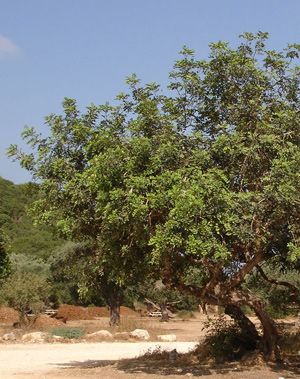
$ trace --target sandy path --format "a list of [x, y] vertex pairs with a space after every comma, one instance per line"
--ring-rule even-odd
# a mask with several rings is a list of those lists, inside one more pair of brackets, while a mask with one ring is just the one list
[[139, 343], [87, 343], [65, 344], [14, 344], [0, 345], [0, 378], [6, 379], [17, 378], [47, 378], [47, 373], [53, 375], [53, 370], [57, 371], [57, 378], [60, 378], [59, 369], [74, 367], [80, 364], [105, 361], [113, 361], [125, 358], [132, 358], [140, 355], [144, 353], [149, 349], [153, 349], [159, 345], [166, 350], [171, 350], [176, 348], [178, 352], [186, 352], [195, 346], [195, 342], [175, 342], [169, 343], [159, 342], [143, 342]]

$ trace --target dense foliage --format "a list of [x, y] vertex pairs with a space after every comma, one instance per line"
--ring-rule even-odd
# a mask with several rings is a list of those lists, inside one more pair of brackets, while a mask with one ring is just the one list
[[7, 242], [5, 239], [4, 233], [0, 227], [0, 285], [4, 279], [9, 275], [11, 270], [11, 266], [9, 258], [9, 254], [8, 249]]
[[52, 226], [37, 225], [35, 226], [26, 211], [30, 204], [37, 199], [37, 193], [33, 194], [29, 189], [34, 186], [37, 192], [37, 186], [30, 184], [23, 184], [17, 185], [0, 177], [0, 228], [2, 228], [6, 236], [12, 252], [20, 254], [34, 255], [45, 259], [48, 258], [53, 249], [62, 244], [62, 240], [54, 235]]
[[18, 311], [19, 315], [20, 323], [28, 326], [32, 324], [45, 307], [45, 303], [50, 294], [51, 289], [48, 282], [50, 277], [50, 266], [41, 259], [39, 259], [21, 254], [12, 254], [10, 258], [12, 266], [12, 272], [6, 280], [0, 290], [0, 302], [4, 303]]
[[[34, 179], [41, 181], [41, 198], [33, 204], [32, 213], [36, 220], [55, 224], [63, 236], [76, 240], [89, 239], [95, 243], [94, 261], [100, 269], [104, 267], [109, 281], [125, 286], [150, 271], [157, 272], [167, 286], [195, 296], [208, 303], [229, 306], [232, 314], [238, 315], [241, 306], [246, 305], [253, 309], [262, 323], [264, 333], [260, 346], [265, 353], [280, 355], [277, 348], [278, 332], [259, 298], [240, 286], [247, 274], [262, 262], [278, 256], [282, 262], [297, 262], [300, 254], [300, 232], [298, 227], [300, 211], [299, 193], [300, 187], [300, 118], [300, 68], [294, 63], [299, 57], [300, 46], [289, 44], [283, 52], [269, 51], [265, 45], [267, 34], [260, 32], [256, 35], [245, 33], [243, 42], [234, 50], [226, 43], [211, 44], [211, 52], [208, 60], [196, 60], [193, 50], [184, 47], [181, 60], [176, 62], [170, 76], [169, 90], [165, 95], [155, 83], [143, 86], [134, 74], [128, 81], [130, 93], [117, 95], [118, 105], [91, 106], [81, 115], [74, 100], [66, 99], [63, 104], [64, 115], [51, 115], [45, 119], [51, 135], [45, 138], [30, 128], [25, 129], [23, 137], [33, 149], [33, 154], [25, 154], [16, 147], [11, 145], [9, 153], [33, 174]], [[188, 283], [187, 275], [194, 267], [199, 270], [198, 282]]]

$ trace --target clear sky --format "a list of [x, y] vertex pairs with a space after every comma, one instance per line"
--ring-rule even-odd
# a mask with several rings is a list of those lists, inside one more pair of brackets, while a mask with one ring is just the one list
[[92, 103], [97, 105], [112, 100], [121, 91], [126, 91], [125, 78], [135, 72], [144, 83], [155, 81], [162, 85], [168, 84], [168, 75], [183, 45], [196, 50], [196, 58], [203, 59], [208, 57], [210, 42], [229, 41], [233, 47], [238, 44], [238, 36], [246, 31], [255, 33], [259, 30], [270, 33], [269, 47], [280, 51], [289, 43], [300, 43], [300, 0], [0, 0], [0, 125], [1, 129], [0, 148], [0, 176], [16, 183], [22, 183], [30, 180], [29, 174], [5, 156], [6, 149], [11, 143], [24, 144], [20, 136], [24, 125], [34, 126], [39, 132], [45, 132], [44, 117], [49, 114], [62, 112], [61, 103], [65, 97], [76, 99], [81, 110]]

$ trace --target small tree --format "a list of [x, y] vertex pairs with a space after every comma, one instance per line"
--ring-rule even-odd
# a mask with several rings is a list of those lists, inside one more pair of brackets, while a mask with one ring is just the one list
[[105, 265], [99, 265], [95, 251], [97, 248], [91, 240], [80, 243], [69, 242], [54, 251], [52, 255], [49, 259], [51, 270], [55, 281], [64, 282], [71, 281], [76, 283], [77, 291], [79, 297], [81, 301], [87, 301], [95, 298], [97, 303], [104, 300], [110, 307], [110, 325], [118, 325], [120, 322], [120, 307], [123, 296], [123, 288], [116, 283], [114, 279], [113, 272], [105, 267]]
[[33, 324], [43, 309], [45, 301], [49, 295], [50, 289], [48, 282], [49, 266], [41, 260], [28, 257], [21, 255], [12, 255], [11, 259], [13, 269], [12, 273], [2, 286], [0, 294], [2, 302], [6, 302], [11, 307], [18, 311], [20, 324], [29, 326]]

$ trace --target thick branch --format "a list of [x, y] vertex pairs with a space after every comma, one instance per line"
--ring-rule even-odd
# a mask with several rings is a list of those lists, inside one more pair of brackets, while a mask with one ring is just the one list
[[243, 281], [245, 277], [252, 269], [258, 265], [258, 263], [265, 259], [263, 252], [259, 252], [258, 254], [254, 255], [254, 257], [245, 264], [237, 273], [232, 276], [227, 285], [231, 288], [235, 288], [237, 286]]
[[299, 289], [290, 283], [273, 279], [268, 278], [266, 274], [264, 273], [263, 269], [259, 266], [257, 266], [257, 269], [263, 278], [265, 280], [273, 284], [284, 286], [290, 289], [291, 295], [290, 300], [299, 305], [300, 305], [300, 293]]
[[160, 306], [159, 306], [153, 302], [149, 300], [146, 298], [145, 297], [145, 302], [153, 306], [155, 309], [160, 310]]

